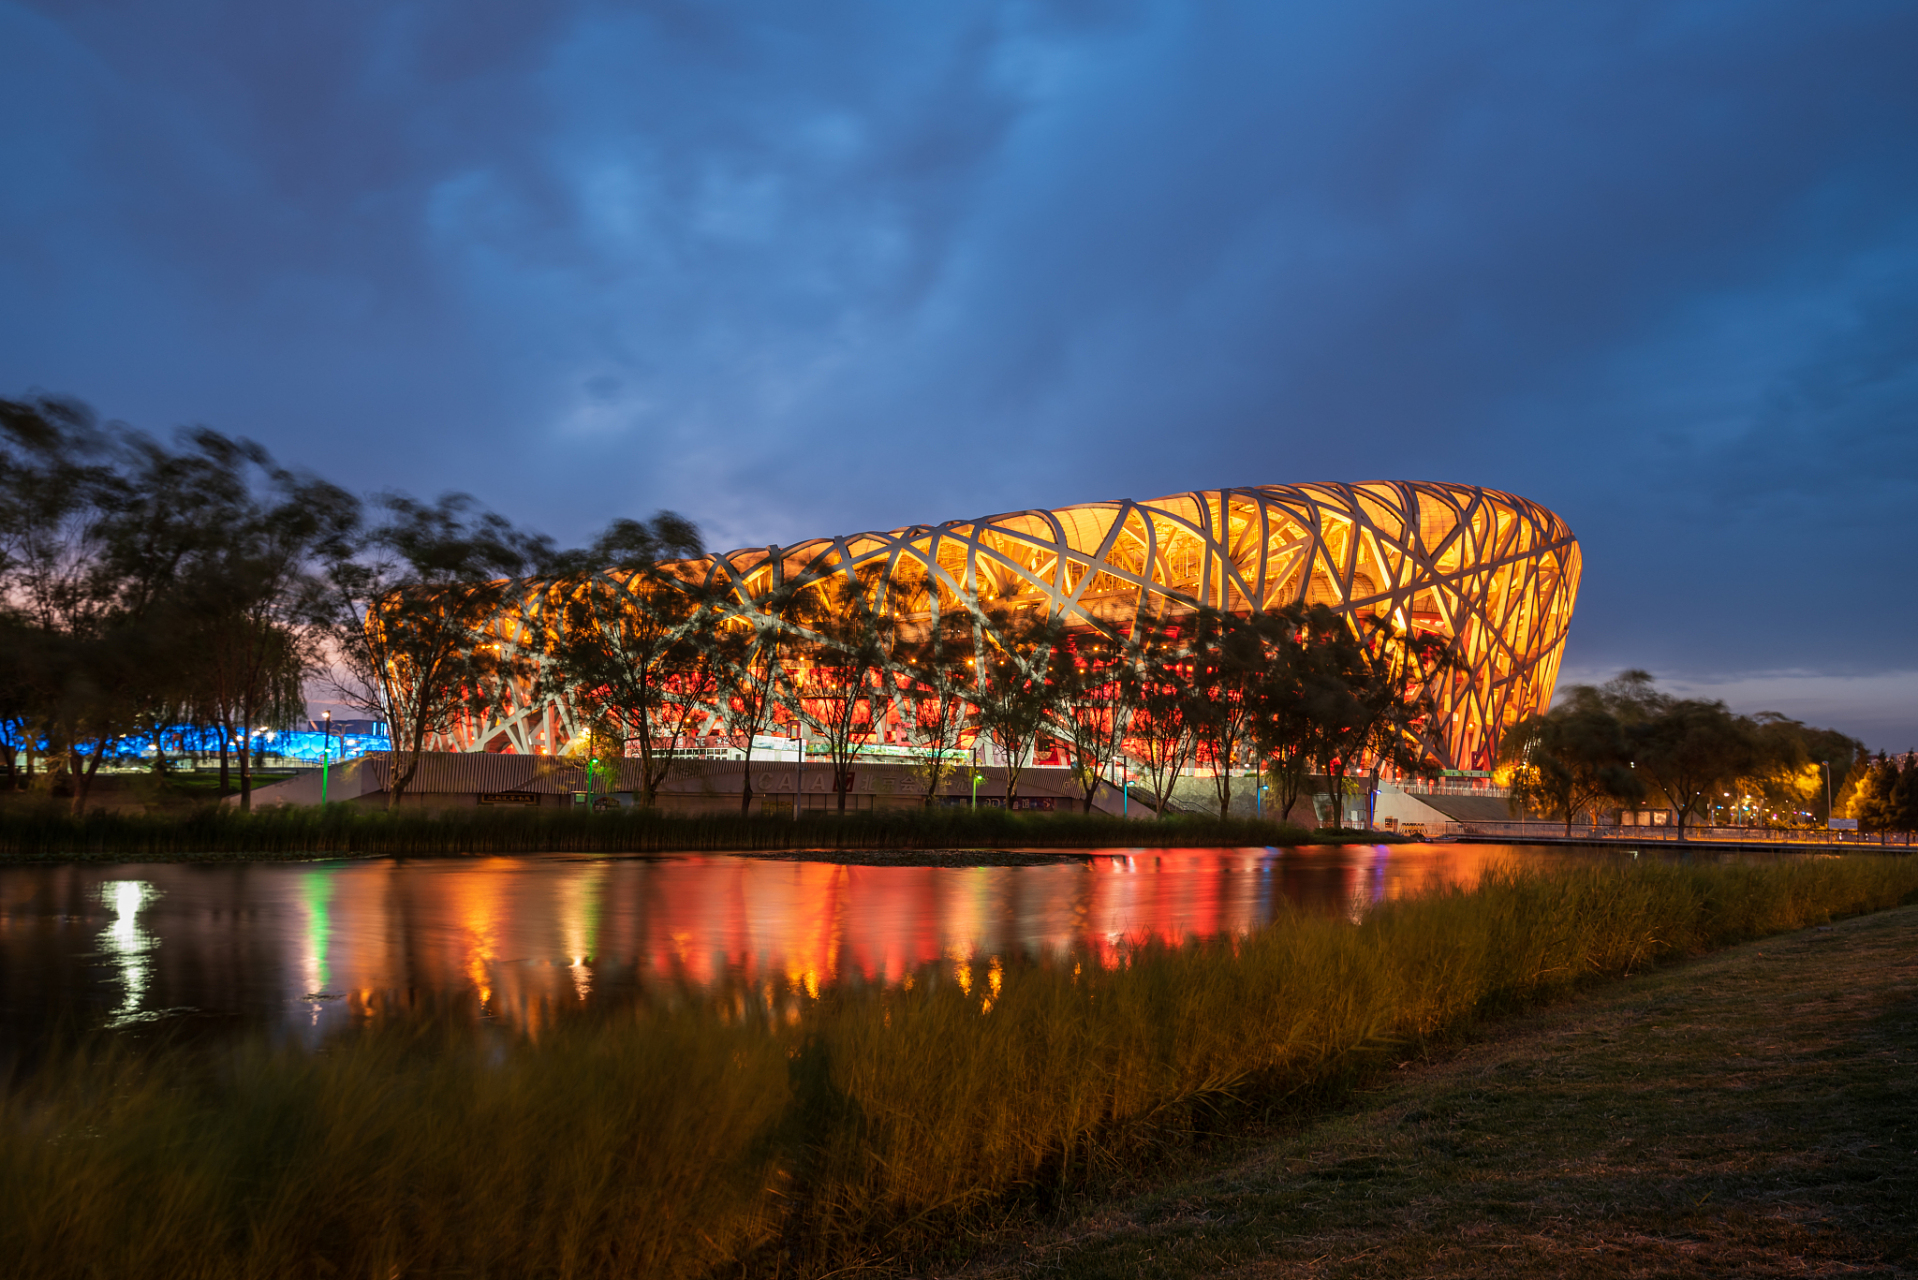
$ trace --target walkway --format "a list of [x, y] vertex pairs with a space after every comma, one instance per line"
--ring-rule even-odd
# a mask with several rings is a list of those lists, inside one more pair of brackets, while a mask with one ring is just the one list
[[1687, 826], [1682, 842], [1675, 827], [1664, 826], [1592, 828], [1575, 824], [1568, 838], [1563, 822], [1517, 821], [1471, 821], [1448, 823], [1443, 829], [1426, 828], [1429, 836], [1447, 841], [1509, 843], [1686, 847], [1704, 850], [1786, 850], [1816, 852], [1913, 852], [1913, 833], [1870, 833], [1785, 829]]

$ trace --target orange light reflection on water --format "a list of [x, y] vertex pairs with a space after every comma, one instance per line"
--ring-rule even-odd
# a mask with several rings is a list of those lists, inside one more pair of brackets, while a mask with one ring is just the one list
[[1115, 850], [1091, 858], [1021, 867], [853, 866], [704, 854], [645, 861], [561, 856], [203, 868], [163, 864], [114, 870], [65, 867], [0, 872], [0, 971], [41, 974], [33, 989], [0, 978], [18, 1005], [46, 986], [46, 965], [99, 950], [93, 940], [128, 915], [104, 886], [137, 877], [143, 885], [138, 969], [76, 971], [71, 981], [110, 985], [100, 1002], [113, 1017], [183, 1007], [262, 1014], [296, 1025], [327, 1026], [441, 1004], [472, 1005], [505, 1023], [535, 1032], [555, 1010], [646, 988], [731, 986], [741, 1015], [751, 1005], [777, 1017], [837, 983], [903, 985], [917, 974], [940, 975], [989, 1005], [1018, 961], [1048, 957], [1111, 967], [1139, 944], [1245, 934], [1293, 910], [1354, 917], [1369, 904], [1448, 885], [1470, 885], [1491, 865], [1564, 860], [1562, 856], [1493, 845]]

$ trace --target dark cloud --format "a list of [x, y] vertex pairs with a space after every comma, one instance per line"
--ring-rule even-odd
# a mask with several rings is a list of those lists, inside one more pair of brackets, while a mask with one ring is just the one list
[[1750, 701], [1768, 690], [1869, 723], [1877, 746], [1918, 744], [1917, 615], [1902, 541], [1918, 483], [1918, 77], [1918, 11], [1907, 4], [1342, 5], [422, 4], [253, 5], [204, 0], [163, 6], [0, 5], [12, 73], [0, 87], [0, 388], [72, 391], [144, 426], [207, 420], [362, 486], [461, 487], [562, 537], [665, 504], [689, 511], [722, 543], [744, 543], [1182, 487], [1319, 478], [1436, 477], [1509, 487], [1563, 512], [1586, 543], [1587, 575], [1570, 661], [1581, 672], [1639, 663]]

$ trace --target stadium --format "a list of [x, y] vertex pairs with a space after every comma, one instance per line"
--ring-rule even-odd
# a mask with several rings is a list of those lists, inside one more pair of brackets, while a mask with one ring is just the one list
[[[1245, 613], [1295, 603], [1322, 604], [1349, 618], [1385, 614], [1402, 630], [1439, 636], [1458, 661], [1435, 697], [1440, 713], [1425, 746], [1444, 769], [1488, 771], [1503, 727], [1550, 704], [1581, 572], [1578, 543], [1560, 517], [1525, 498], [1476, 487], [1426, 481], [1275, 485], [1191, 492], [1149, 500], [1116, 500], [738, 550], [668, 566], [677, 581], [718, 592], [728, 609], [749, 617], [782, 583], [843, 580], [896, 598], [889, 605], [905, 626], [943, 610], [1045, 610], [1074, 626], [1123, 637], [1143, 616], [1163, 619], [1206, 606]], [[565, 749], [581, 728], [561, 701], [535, 701], [526, 682], [494, 712], [465, 719], [431, 745], [440, 750], [549, 754]], [[530, 588], [521, 605], [498, 620], [494, 640], [539, 661], [541, 594]], [[721, 732], [716, 713], [704, 727]]]

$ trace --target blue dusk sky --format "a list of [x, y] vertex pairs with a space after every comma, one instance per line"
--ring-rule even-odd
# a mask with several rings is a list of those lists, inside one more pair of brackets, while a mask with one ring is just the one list
[[680, 509], [720, 548], [1199, 487], [1317, 480], [1438, 479], [1505, 488], [1554, 508], [1582, 539], [1586, 568], [1564, 676], [1592, 680], [1641, 665], [1677, 688], [1843, 728], [1881, 749], [1918, 747], [1918, 4], [1856, 2], [1428, 3], [549, 3], [379, 0], [0, 3], [0, 395], [60, 392], [155, 433], [191, 422], [245, 435], [356, 489], [467, 490], [518, 521], [575, 542], [616, 516]]

